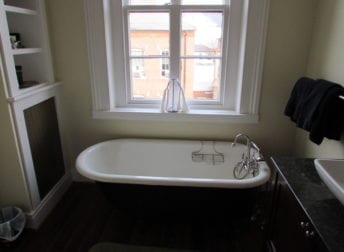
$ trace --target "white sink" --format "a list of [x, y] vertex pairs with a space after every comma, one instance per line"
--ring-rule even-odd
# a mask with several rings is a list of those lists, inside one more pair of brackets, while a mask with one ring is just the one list
[[344, 161], [342, 158], [341, 160], [337, 159], [315, 159], [314, 163], [317, 171], [320, 177], [330, 190], [337, 198], [344, 206]]

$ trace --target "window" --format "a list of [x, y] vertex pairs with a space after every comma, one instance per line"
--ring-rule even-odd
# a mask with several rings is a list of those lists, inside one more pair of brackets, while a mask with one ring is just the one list
[[[150, 1], [150, 5], [141, 5], [141, 3], [147, 4], [147, 1], [129, 1], [128, 5], [123, 5], [123, 18], [125, 23], [123, 33], [129, 37], [125, 43], [131, 52], [128, 57], [131, 62], [131, 70], [127, 76], [129, 91], [133, 95], [127, 98], [129, 102], [135, 101], [135, 93], [144, 93], [140, 100], [144, 99], [146, 103], [155, 103], [154, 99], [161, 99], [161, 95], [169, 80], [159, 78], [162, 76], [166, 78], [176, 78], [180, 80], [187, 99], [203, 105], [207, 101], [219, 102], [224, 87], [221, 77], [223, 33], [224, 35], [223, 20], [228, 13], [226, 4], [208, 5], [206, 9], [193, 6], [182, 5], [178, 6], [160, 6], [159, 9], [155, 9], [154, 1]], [[139, 60], [145, 61], [147, 68], [147, 77], [143, 85], [139, 85], [140, 80], [134, 80], [138, 74], [133, 61]], [[146, 51], [138, 58], [133, 53], [134, 48], [145, 45]], [[160, 62], [155, 59], [163, 61], [160, 72], [157, 65]], [[160, 54], [161, 48], [169, 47]]]
[[[126, 117], [126, 113], [133, 114], [132, 118], [139, 118], [138, 114], [145, 115], [145, 118], [170, 118], [174, 120], [180, 118], [203, 119], [216, 118], [237, 121], [257, 121], [257, 116], [264, 47], [264, 36], [266, 28], [268, 0], [215, 0], [211, 1], [195, 0], [107, 0], [99, 1], [85, 0], [90, 63], [94, 113], [96, 117]], [[177, 78], [181, 81], [190, 109], [189, 115], [161, 115], [159, 109], [163, 92], [170, 78]]]

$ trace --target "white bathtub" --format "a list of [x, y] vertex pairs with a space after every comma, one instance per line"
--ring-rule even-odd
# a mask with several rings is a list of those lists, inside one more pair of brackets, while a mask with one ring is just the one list
[[[163, 186], [172, 186], [224, 188], [251, 188], [260, 186], [267, 182], [270, 176], [270, 169], [265, 162], [259, 162], [259, 174], [254, 177], [251, 176], [241, 180], [234, 178], [233, 173], [233, 168], [241, 159], [242, 153], [246, 151], [246, 146], [241, 144], [232, 147], [230, 142], [216, 142], [214, 145], [217, 151], [224, 154], [224, 162], [220, 164], [216, 164], [200, 162], [193, 162], [191, 153], [201, 148], [201, 141], [169, 140], [133, 139], [118, 139], [100, 143], [92, 146], [83, 151], [78, 157], [76, 162], [76, 166], [79, 173], [88, 178], [98, 182]], [[211, 151], [212, 147], [211, 142], [205, 142], [204, 147]]]

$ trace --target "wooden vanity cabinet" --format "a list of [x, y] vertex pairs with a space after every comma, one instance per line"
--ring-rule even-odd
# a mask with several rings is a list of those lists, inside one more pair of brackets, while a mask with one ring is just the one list
[[268, 241], [268, 252], [326, 252], [328, 251], [313, 226], [307, 215], [284, 179], [280, 174], [276, 174], [274, 205], [273, 213], [270, 222], [270, 229]]

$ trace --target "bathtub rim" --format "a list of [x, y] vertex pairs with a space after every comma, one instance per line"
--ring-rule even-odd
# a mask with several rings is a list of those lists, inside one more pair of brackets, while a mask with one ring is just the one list
[[[87, 148], [79, 154], [76, 160], [76, 168], [79, 173], [87, 178], [98, 182], [128, 184], [147, 185], [162, 186], [197, 187], [220, 188], [231, 188], [242, 189], [258, 187], [265, 184], [269, 179], [271, 175], [271, 171], [268, 165], [265, 161], [259, 162], [260, 171], [258, 176], [252, 178], [248, 178], [240, 180], [232, 179], [195, 178], [189, 177], [182, 178], [178, 177], [146, 176], [125, 175], [115, 174], [108, 174], [99, 172], [85, 168], [83, 157], [101, 145], [113, 142], [128, 141], [159, 141], [183, 142], [198, 141], [203, 141], [201, 140], [168, 139], [151, 139], [129, 138], [119, 138], [105, 141], [95, 144]], [[217, 142], [232, 143], [227, 141], [215, 141]]]

